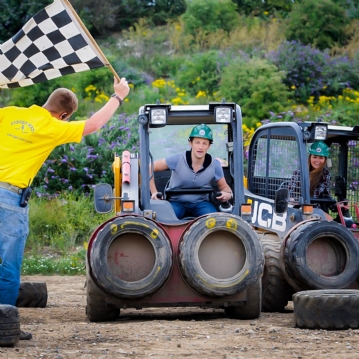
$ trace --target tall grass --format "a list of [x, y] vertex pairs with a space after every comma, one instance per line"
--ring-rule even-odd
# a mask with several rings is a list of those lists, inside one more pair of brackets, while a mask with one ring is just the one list
[[33, 197], [31, 200], [30, 207], [30, 230], [25, 249], [25, 254], [22, 269], [22, 274], [75, 274], [84, 273], [85, 263], [85, 253], [87, 248], [87, 244], [94, 230], [104, 221], [114, 214], [101, 215], [96, 213], [91, 196], [86, 197], [82, 196], [76, 197], [67, 193], [63, 193], [58, 197], [50, 199]]

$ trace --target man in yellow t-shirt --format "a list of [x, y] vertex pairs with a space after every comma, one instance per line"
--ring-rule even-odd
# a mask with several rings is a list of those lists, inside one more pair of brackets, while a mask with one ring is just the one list
[[[100, 129], [109, 121], [130, 90], [126, 78], [119, 80], [114, 79], [114, 93], [106, 104], [97, 112], [88, 119], [84, 121], [66, 122], [77, 109], [78, 101], [75, 94], [67, 89], [61, 88], [54, 91], [42, 107], [35, 105], [28, 108], [10, 107], [0, 108], [0, 304], [15, 305], [19, 290], [20, 282], [20, 272], [24, 249], [29, 230], [28, 225], [28, 209], [25, 195], [31, 183], [44, 162], [55, 147], [66, 143], [75, 142], [79, 143], [83, 137]], [[31, 339], [31, 333], [21, 332], [20, 339]]]

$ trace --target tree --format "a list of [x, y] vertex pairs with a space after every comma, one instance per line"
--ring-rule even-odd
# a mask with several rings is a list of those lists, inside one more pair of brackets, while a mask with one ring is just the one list
[[294, 4], [292, 12], [288, 15], [286, 35], [288, 40], [296, 40], [306, 45], [310, 44], [322, 50], [330, 48], [335, 44], [344, 45], [348, 39], [346, 38], [345, 27], [351, 22], [342, 8], [331, 0], [303, 0], [303, 2]]
[[278, 11], [287, 13], [291, 11], [294, 1], [295, 0], [233, 0], [234, 3], [237, 4], [239, 13], [246, 15], [258, 16], [266, 12]]
[[185, 0], [154, 0], [150, 3], [152, 7], [147, 16], [155, 25], [162, 25], [166, 24], [169, 20], [173, 19], [185, 13], [186, 9], [186, 4]]
[[208, 33], [214, 32], [221, 29], [229, 33], [238, 24], [238, 15], [236, 11], [237, 6], [230, 0], [193, 0], [191, 1], [187, 1], [187, 10], [182, 16], [184, 23], [186, 32], [194, 36], [199, 30], [203, 30]]
[[30, 0], [0, 0], [0, 43], [4, 42], [12, 38], [23, 26], [29, 19], [52, 2], [52, 0], [36, 0], [38, 1]]
[[171, 19], [184, 13], [186, 8], [185, 0], [108, 0], [104, 1], [92, 0], [73, 0], [72, 2], [75, 9], [89, 30], [95, 35], [97, 34], [104, 35], [110, 32], [127, 29], [135, 24], [140, 18], [147, 18], [155, 25], [162, 25], [166, 23]]
[[255, 127], [258, 122], [267, 118], [270, 112], [282, 112], [288, 105], [288, 101], [290, 94], [283, 82], [285, 75], [284, 71], [279, 71], [276, 66], [263, 59], [251, 59], [239, 58], [228, 65], [223, 71], [221, 79], [219, 93], [229, 101], [233, 101], [241, 105], [243, 113], [244, 123], [248, 126]]

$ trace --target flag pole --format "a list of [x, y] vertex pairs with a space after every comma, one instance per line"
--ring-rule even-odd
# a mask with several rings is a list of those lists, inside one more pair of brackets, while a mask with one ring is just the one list
[[120, 81], [120, 77], [119, 76], [111, 65], [101, 49], [100, 48], [84, 24], [81, 19], [73, 8], [69, 0], [60, 0], [66, 3], [71, 11], [73, 16], [74, 16], [80, 25], [82, 29], [86, 34], [92, 44], [101, 55], [106, 61], [105, 65], [111, 70], [117, 80]]

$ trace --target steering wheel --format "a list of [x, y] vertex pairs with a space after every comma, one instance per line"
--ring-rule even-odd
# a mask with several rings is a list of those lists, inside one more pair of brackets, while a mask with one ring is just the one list
[[178, 188], [167, 189], [165, 190], [166, 196], [174, 195], [193, 194], [209, 194], [213, 192], [213, 188], [211, 187], [195, 187], [197, 188], [190, 187], [192, 188], [186, 187], [176, 187]]
[[317, 198], [311, 197], [310, 200], [311, 204], [316, 204], [325, 212], [329, 213], [329, 209], [331, 209], [331, 206], [335, 205], [337, 202], [336, 200], [330, 197], [324, 198]]
[[312, 197], [311, 196], [310, 201], [312, 204], [327, 205], [329, 206], [337, 203], [338, 202], [334, 199], [330, 197], [326, 198], [316, 198]]

